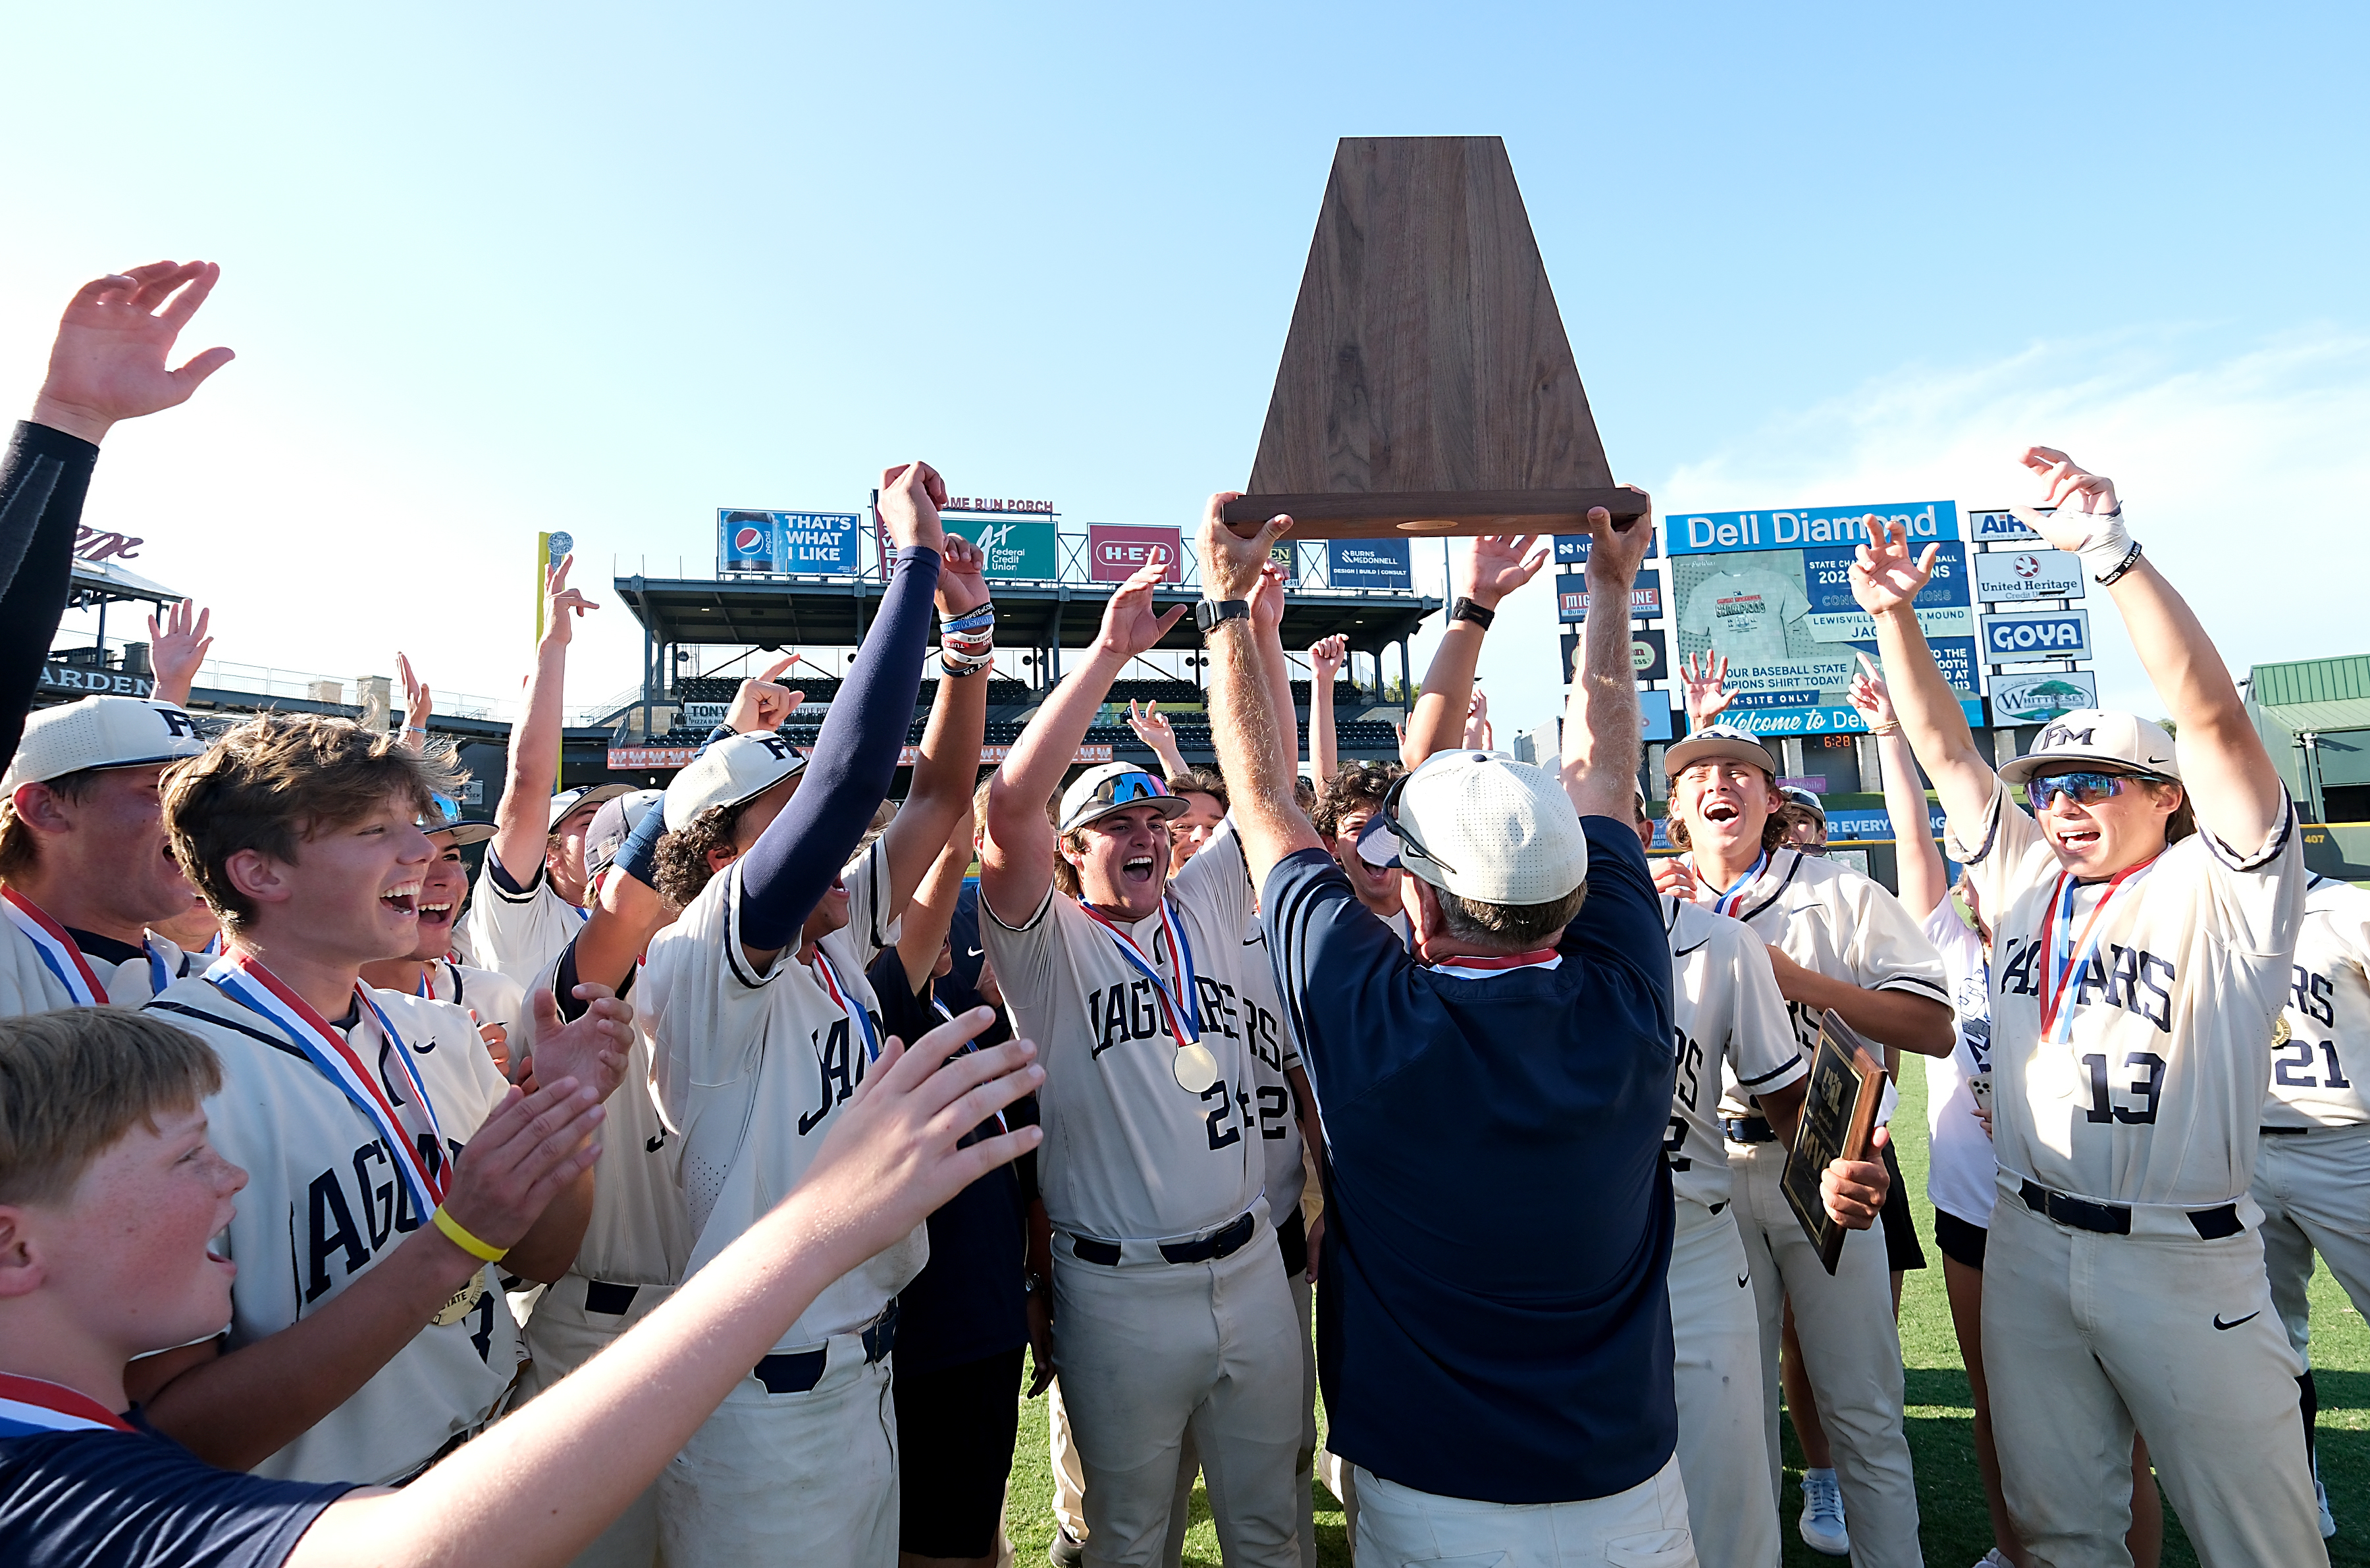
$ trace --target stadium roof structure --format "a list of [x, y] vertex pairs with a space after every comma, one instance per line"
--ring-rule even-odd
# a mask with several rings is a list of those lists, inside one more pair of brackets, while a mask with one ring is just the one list
[[[853, 647], [860, 642], [878, 608], [884, 584], [873, 578], [804, 581], [780, 578], [658, 579], [637, 575], [615, 579], [615, 589], [654, 644]], [[1375, 653], [1411, 636], [1425, 619], [1443, 608], [1441, 600], [1405, 593], [1371, 590], [1289, 591], [1280, 635], [1287, 647], [1300, 647], [1338, 632], [1355, 651]], [[1008, 648], [1084, 648], [1093, 643], [1104, 605], [1117, 582], [995, 580], [993, 586], [998, 612], [998, 642]], [[1163, 650], [1197, 650], [1202, 640], [1188, 616], [1156, 645]], [[1157, 605], [1191, 605], [1202, 595], [1194, 584], [1169, 584], [1155, 590]]]

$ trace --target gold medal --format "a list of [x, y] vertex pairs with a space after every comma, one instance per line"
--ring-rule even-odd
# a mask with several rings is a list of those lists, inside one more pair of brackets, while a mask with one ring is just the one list
[[2292, 1031], [2284, 1009], [2276, 1020], [2271, 1042], [2272, 1048], [2276, 1049], [2285, 1043], [2291, 1038]]
[[1218, 1064], [1211, 1051], [1196, 1042], [1179, 1045], [1175, 1052], [1174, 1077], [1180, 1087], [1197, 1096], [1203, 1094], [1218, 1082]]
[[441, 1328], [460, 1322], [473, 1310], [487, 1293], [481, 1275], [472, 1275], [448, 1300], [430, 1320], [430, 1326]]

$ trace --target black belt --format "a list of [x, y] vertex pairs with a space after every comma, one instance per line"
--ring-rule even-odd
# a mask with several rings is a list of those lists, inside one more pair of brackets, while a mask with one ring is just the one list
[[640, 1286], [630, 1285], [622, 1285], [588, 1278], [585, 1283], [584, 1306], [588, 1312], [615, 1316], [622, 1316], [629, 1312]]
[[[2102, 1234], [2129, 1235], [2133, 1211], [2127, 1206], [2099, 1204], [2044, 1188], [2028, 1179], [2020, 1182], [2020, 1195], [2029, 1209], [2067, 1227]], [[2187, 1212], [2187, 1218], [2201, 1239], [2217, 1239], [2239, 1233], [2244, 1228], [2238, 1216], [2234, 1202], [2215, 1207]]]
[[2315, 1129], [2305, 1127], [2277, 1126], [2264, 1125], [2260, 1128], [2260, 1133], [2264, 1136], [2303, 1136]]
[[[820, 1381], [826, 1367], [827, 1349], [819, 1349], [806, 1352], [769, 1355], [757, 1363], [753, 1374], [774, 1394], [810, 1392]], [[893, 1298], [882, 1315], [860, 1332], [867, 1365], [878, 1363], [892, 1352], [898, 1315], [898, 1304]]]
[[[1201, 1238], [1184, 1241], [1162, 1243], [1158, 1249], [1164, 1260], [1171, 1263], [1192, 1263], [1222, 1259], [1231, 1255], [1249, 1240], [1255, 1229], [1255, 1216], [1248, 1211], [1230, 1223]], [[1074, 1236], [1071, 1250], [1079, 1260], [1103, 1266], [1118, 1266], [1123, 1254], [1118, 1243]]]
[[1755, 1115], [1743, 1118], [1720, 1118], [1720, 1124], [1725, 1136], [1730, 1141], [1744, 1144], [1774, 1143], [1778, 1137], [1766, 1119]]
[[1288, 1277], [1299, 1276], [1307, 1271], [1308, 1251], [1304, 1216], [1298, 1205], [1294, 1205], [1285, 1223], [1275, 1229], [1284, 1270]]

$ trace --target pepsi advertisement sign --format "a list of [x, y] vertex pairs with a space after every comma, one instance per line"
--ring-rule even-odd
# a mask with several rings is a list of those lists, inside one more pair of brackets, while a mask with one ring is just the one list
[[719, 575], [778, 574], [855, 575], [858, 570], [857, 540], [861, 518], [858, 513], [828, 513], [744, 509], [719, 509]]

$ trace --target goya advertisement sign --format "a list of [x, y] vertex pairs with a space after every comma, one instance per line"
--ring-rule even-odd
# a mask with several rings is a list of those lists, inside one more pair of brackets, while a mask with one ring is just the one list
[[[1904, 525], [1913, 548], [1939, 545], [1932, 579], [1915, 599], [1915, 611], [1950, 685], [1965, 699], [1980, 696], [1975, 616], [1967, 553], [1954, 502], [1676, 514], [1667, 521], [1675, 652], [1725, 657], [1736, 715], [1758, 709], [1844, 709], [1858, 651], [1875, 652], [1874, 624], [1851, 595], [1849, 573], [1869, 514]], [[1766, 732], [1808, 733], [1829, 727], [1807, 724]]]

